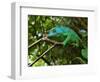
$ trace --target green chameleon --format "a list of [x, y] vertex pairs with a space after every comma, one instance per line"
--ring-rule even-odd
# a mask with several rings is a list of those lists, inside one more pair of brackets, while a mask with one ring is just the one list
[[70, 44], [74, 44], [73, 45], [78, 47], [79, 45], [80, 38], [75, 31], [74, 32], [71, 28], [59, 25], [58, 25], [55, 27], [50, 30], [49, 30], [48, 34], [48, 38], [49, 38], [58, 42], [62, 42], [63, 45], [66, 46]]
[[[80, 47], [80, 42], [82, 42], [80, 38], [76, 32], [70, 28], [65, 26], [59, 25], [56, 26], [50, 30], [49, 29], [47, 37], [50, 39], [54, 40], [58, 42], [61, 42], [64, 47], [67, 47], [68, 45], [72, 45], [76, 47]], [[82, 56], [86, 59], [87, 59], [87, 48], [83, 47], [81, 51]], [[82, 46], [82, 43], [81, 44]]]

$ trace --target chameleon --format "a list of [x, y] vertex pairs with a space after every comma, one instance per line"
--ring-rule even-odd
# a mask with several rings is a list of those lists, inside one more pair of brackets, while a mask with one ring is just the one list
[[60, 25], [58, 25], [53, 28], [49, 30], [47, 35], [49, 36], [46, 36], [50, 39], [54, 40], [58, 42], [62, 42], [62, 45], [65, 46], [70, 45], [68, 44], [73, 44], [75, 46], [79, 47], [79, 44], [80, 38], [76, 32], [69, 27]]
[[[82, 45], [81, 41], [82, 43], [82, 41], [76, 32], [69, 27], [60, 25], [58, 25], [53, 28], [49, 30], [47, 35], [49, 35], [47, 37], [52, 40], [54, 40], [58, 42], [61, 42], [64, 47], [66, 47], [71, 44], [72, 45], [76, 47], [81, 47], [82, 48], [81, 51], [82, 56], [83, 56], [86, 60], [88, 55], [87, 54], [87, 48], [83, 46], [85, 45]], [[84, 31], [82, 30], [81, 30], [82, 32]], [[80, 44], [81, 42], [81, 46]]]

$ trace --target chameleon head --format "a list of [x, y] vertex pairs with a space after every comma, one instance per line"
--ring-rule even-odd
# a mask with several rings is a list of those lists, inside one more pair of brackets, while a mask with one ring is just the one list
[[53, 29], [51, 29], [48, 33], [48, 37], [52, 37], [57, 35], [56, 30], [54, 27]]
[[62, 31], [60, 27], [58, 26], [55, 27], [48, 31], [48, 37], [54, 37], [58, 36], [58, 33], [59, 35]]

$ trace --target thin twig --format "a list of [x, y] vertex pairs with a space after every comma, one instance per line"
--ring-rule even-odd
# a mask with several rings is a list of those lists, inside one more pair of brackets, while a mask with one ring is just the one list
[[53, 48], [54, 48], [56, 44], [55, 44], [48, 49], [41, 55], [35, 60], [34, 61], [33, 63], [28, 66], [30, 67], [34, 64], [42, 57], [49, 51]]
[[45, 37], [44, 37], [40, 39], [28, 46], [28, 48], [30, 48], [36, 44], [41, 41], [46, 41], [50, 42], [54, 44], [62, 45], [63, 43], [62, 42], [58, 42], [54, 40], [50, 40], [49, 38]]
[[36, 44], [42, 40], [42, 38], [33, 43], [28, 46], [28, 48], [29, 48]]

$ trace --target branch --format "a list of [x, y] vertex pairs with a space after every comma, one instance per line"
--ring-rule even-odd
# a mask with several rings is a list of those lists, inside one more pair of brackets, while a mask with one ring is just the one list
[[[52, 65], [50, 63], [46, 58], [42, 57], [41, 58], [42, 60], [49, 65]], [[40, 55], [37, 55], [38, 58]], [[46, 53], [46, 55], [47, 55], [47, 54]]]
[[28, 48], [30, 48], [36, 44], [41, 41], [47, 41], [57, 45], [58, 44], [59, 45], [63, 45], [63, 43], [62, 42], [58, 42], [54, 40], [52, 40], [46, 37], [44, 37], [40, 39], [28, 46]]
[[49, 51], [53, 48], [54, 48], [56, 44], [55, 44], [48, 49], [41, 55], [35, 60], [34, 61], [33, 63], [28, 66], [30, 67], [34, 64], [41, 58]]
[[44, 37], [43, 40], [46, 41], [50, 42], [57, 45], [58, 44], [59, 45], [63, 45], [63, 43], [62, 42], [58, 42], [54, 40], [52, 40], [46, 37]]
[[28, 48], [30, 48], [34, 45], [41, 41], [42, 39], [42, 38], [33, 43], [28, 46]]

